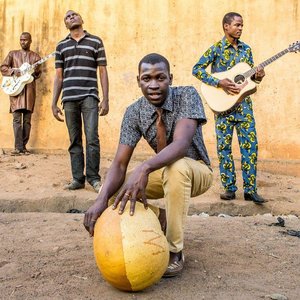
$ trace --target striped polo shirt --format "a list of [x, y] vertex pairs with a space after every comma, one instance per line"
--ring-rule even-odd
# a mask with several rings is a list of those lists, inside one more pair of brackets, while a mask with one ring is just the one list
[[93, 96], [99, 100], [98, 92], [97, 73], [97, 66], [106, 66], [107, 64], [104, 46], [102, 41], [99, 37], [92, 35], [85, 31], [85, 36], [77, 42], [69, 35], [63, 40], [59, 42], [56, 48], [55, 68], [63, 68], [63, 85], [62, 102], [73, 101], [79, 101], [89, 96]]

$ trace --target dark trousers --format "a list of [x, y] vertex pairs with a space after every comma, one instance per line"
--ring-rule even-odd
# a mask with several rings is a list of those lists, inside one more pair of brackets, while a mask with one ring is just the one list
[[91, 184], [96, 181], [100, 180], [99, 170], [100, 158], [100, 146], [98, 132], [98, 105], [99, 103], [97, 99], [93, 97], [88, 97], [79, 101], [70, 101], [64, 102], [65, 117], [70, 139], [70, 145], [68, 150], [70, 154], [71, 162], [71, 166], [73, 179], [81, 183], [85, 183], [84, 166], [84, 155], [82, 141], [82, 120], [83, 122], [86, 141], [86, 175], [87, 181]]
[[27, 110], [18, 110], [14, 112], [13, 113], [13, 126], [15, 141], [15, 149], [22, 151], [26, 149], [26, 145], [28, 142], [30, 136], [31, 126], [31, 120], [32, 112]]

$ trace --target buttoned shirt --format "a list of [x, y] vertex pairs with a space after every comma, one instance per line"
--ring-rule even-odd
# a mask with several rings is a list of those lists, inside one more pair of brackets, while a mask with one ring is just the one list
[[99, 37], [92, 35], [85, 31], [85, 35], [78, 41], [72, 38], [70, 33], [65, 39], [58, 43], [56, 50], [55, 68], [63, 68], [63, 87], [62, 102], [69, 101], [78, 101], [90, 96], [97, 98], [99, 100], [98, 94], [97, 71], [97, 66], [107, 66], [106, 58], [104, 46], [102, 41]]
[[[217, 87], [220, 80], [213, 76], [213, 73], [218, 72], [222, 72], [231, 69], [235, 65], [240, 62], [248, 63], [251, 69], [254, 65], [252, 52], [250, 47], [242, 41], [238, 40], [237, 45], [237, 49], [235, 49], [225, 36], [223, 39], [219, 41], [210, 47], [201, 57], [198, 62], [193, 68], [193, 75], [204, 83]], [[242, 121], [247, 120], [249, 114], [253, 115], [252, 108], [252, 99], [248, 96], [243, 99], [243, 100], [232, 113], [237, 119]], [[224, 117], [223, 114], [216, 114], [214, 118], [219, 119], [227, 116], [227, 113]], [[206, 70], [206, 68], [211, 64], [211, 75]]]
[[[237, 44], [237, 49], [235, 49], [225, 36], [224, 38], [213, 45], [202, 55], [198, 62], [193, 68], [193, 75], [205, 83], [213, 86], [217, 86], [219, 81], [217, 78], [212, 75], [213, 73], [225, 71], [231, 69], [235, 65], [240, 62], [247, 62], [251, 68], [254, 66], [253, 59], [251, 48], [246, 44], [239, 40]], [[211, 64], [211, 74], [209, 74], [205, 69]]]
[[[180, 86], [178, 87], [170, 87], [167, 99], [165, 101], [161, 107], [163, 110], [162, 118], [166, 128], [167, 145], [168, 144], [172, 143], [175, 129], [177, 122], [182, 119], [192, 119], [197, 120], [198, 124], [195, 134], [185, 156], [197, 160], [201, 160], [208, 165], [210, 165], [210, 163], [205, 145], [203, 140], [202, 131], [202, 127], [207, 121], [201, 99], [196, 89], [190, 86]], [[157, 152], [156, 131], [156, 120], [157, 118], [156, 107], [152, 104], [143, 96], [127, 108], [122, 123], [120, 137], [120, 144], [124, 144], [134, 148], [142, 136], [156, 153]]]

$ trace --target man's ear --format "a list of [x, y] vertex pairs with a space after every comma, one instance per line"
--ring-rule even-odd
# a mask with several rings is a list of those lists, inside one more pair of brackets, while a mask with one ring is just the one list
[[170, 74], [170, 81], [169, 85], [172, 85], [173, 78], [173, 74]]
[[141, 87], [140, 84], [140, 79], [138, 74], [137, 79], [138, 87], [140, 88]]
[[78, 15], [81, 19], [82, 20], [82, 24], [84, 24], [84, 21], [81, 15], [79, 13]]

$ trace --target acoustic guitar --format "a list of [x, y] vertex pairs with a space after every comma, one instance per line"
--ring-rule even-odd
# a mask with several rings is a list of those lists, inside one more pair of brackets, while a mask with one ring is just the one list
[[234, 82], [238, 86], [240, 87], [240, 91], [238, 94], [232, 95], [227, 94], [223, 89], [219, 87], [215, 87], [204, 83], [201, 84], [201, 93], [204, 99], [212, 110], [214, 112], [217, 114], [222, 113], [224, 114], [229, 113], [235, 109], [246, 96], [253, 94], [256, 90], [256, 84], [251, 78], [256, 72], [258, 66], [264, 67], [268, 65], [273, 62], [287, 53], [292, 52], [298, 52], [300, 49], [300, 42], [297, 41], [284, 50], [280, 52], [253, 68], [251, 68], [246, 62], [241, 62], [237, 64], [227, 71], [214, 73], [211, 75], [221, 80], [227, 78]]
[[43, 63], [53, 56], [55, 56], [55, 52], [53, 52], [35, 63], [31, 65], [28, 63], [23, 63], [19, 69], [21, 73], [21, 76], [3, 76], [1, 87], [6, 94], [12, 96], [16, 96], [21, 93], [21, 92], [26, 84], [31, 83], [34, 79], [32, 75], [34, 72], [35, 67]]

